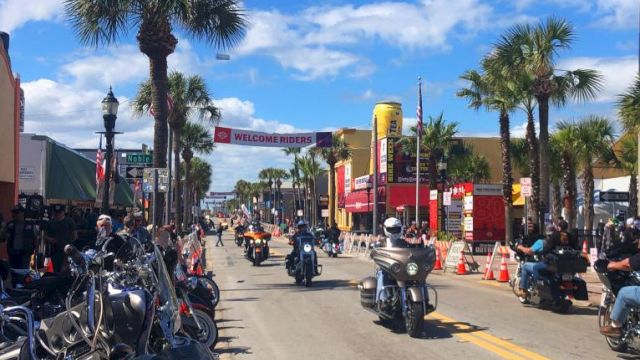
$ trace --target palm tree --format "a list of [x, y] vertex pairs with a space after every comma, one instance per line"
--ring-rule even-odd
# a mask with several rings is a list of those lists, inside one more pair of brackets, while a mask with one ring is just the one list
[[[242, 39], [247, 22], [244, 10], [240, 7], [241, 1], [235, 0], [188, 1], [178, 0], [149, 1], [145, 0], [111, 1], [79, 0], [65, 0], [65, 10], [82, 44], [96, 46], [116, 43], [119, 37], [127, 35], [132, 28], [137, 30], [137, 39], [140, 51], [149, 58], [151, 86], [154, 120], [153, 166], [157, 168], [167, 167], [167, 125], [168, 111], [167, 96], [168, 90], [167, 57], [175, 51], [178, 41], [173, 32], [173, 28], [177, 26], [186, 35], [196, 39], [202, 39], [215, 47], [223, 49], [232, 47]], [[161, 213], [162, 198], [154, 206], [159, 221]]]
[[294, 209], [294, 213], [297, 209], [298, 203], [296, 187], [299, 183], [299, 178], [298, 157], [301, 152], [301, 148], [292, 147], [282, 149], [287, 156], [292, 155], [294, 156], [293, 167], [289, 172], [289, 174], [292, 180], [292, 186], [294, 193], [294, 202], [296, 209]]
[[525, 139], [514, 139], [511, 143], [511, 147], [510, 152], [513, 165], [524, 177], [528, 177], [530, 174], [529, 157], [528, 144]]
[[[275, 190], [274, 193], [274, 209], [282, 211], [282, 207], [280, 206], [282, 201], [281, 187], [282, 183], [281, 181], [289, 178], [289, 173], [286, 169], [274, 168], [272, 171], [272, 175], [274, 179]], [[280, 212], [279, 215], [282, 220], [282, 215]], [[274, 225], [275, 223], [275, 215], [274, 217]]]
[[345, 161], [351, 158], [352, 152], [347, 143], [339, 136], [333, 133], [332, 138], [332, 147], [316, 148], [315, 149], [323, 160], [329, 165], [329, 185], [330, 189], [329, 192], [331, 195], [329, 198], [329, 226], [333, 226], [335, 222], [336, 204], [335, 200], [337, 195], [336, 196], [335, 166], [338, 161]]
[[563, 199], [563, 207], [567, 210], [565, 219], [568, 223], [571, 230], [576, 226], [576, 201], [577, 195], [576, 172], [578, 161], [578, 156], [577, 149], [579, 145], [578, 128], [577, 124], [569, 122], [560, 122], [557, 126], [558, 130], [553, 135], [552, 140], [560, 153], [560, 165], [562, 172], [562, 187], [564, 192]]
[[551, 188], [552, 210], [552, 215], [553, 219], [559, 219], [562, 213], [562, 204], [561, 187], [562, 173], [563, 173], [561, 165], [561, 152], [552, 136], [550, 144], [550, 170]]
[[[502, 67], [512, 72], [529, 74], [532, 79], [531, 90], [537, 101], [540, 125], [539, 134], [540, 184], [550, 184], [550, 158], [548, 125], [549, 121], [549, 103], [559, 106], [564, 106], [570, 97], [580, 101], [592, 100], [601, 88], [602, 78], [597, 71], [585, 69], [578, 69], [571, 71], [561, 70], [556, 67], [556, 60], [559, 50], [569, 49], [575, 38], [573, 27], [570, 23], [562, 19], [551, 17], [534, 27], [528, 25], [517, 25], [508, 30], [500, 39], [493, 54]], [[547, 186], [542, 186], [540, 191], [541, 207], [547, 210], [549, 202], [549, 190]]]
[[190, 197], [194, 202], [195, 204], [199, 204], [202, 200], [210, 187], [211, 183], [212, 168], [210, 164], [198, 157], [194, 157], [191, 161], [190, 172], [189, 176], [192, 180], [190, 190]]
[[512, 182], [510, 128], [510, 121], [509, 114], [516, 106], [516, 99], [512, 90], [507, 87], [505, 79], [501, 72], [501, 68], [494, 66], [492, 58], [486, 58], [481, 62], [485, 74], [481, 74], [474, 70], [468, 71], [463, 74], [461, 78], [469, 83], [469, 87], [461, 89], [457, 92], [457, 96], [466, 98], [469, 102], [469, 107], [479, 110], [482, 106], [488, 110], [495, 110], [499, 111], [500, 138], [503, 166], [502, 187], [503, 185], [503, 200], [505, 208], [505, 238], [508, 244], [513, 239], [512, 208]]
[[[447, 123], [443, 117], [443, 113], [435, 117], [429, 116], [429, 121], [425, 124], [421, 141], [421, 153], [423, 150], [429, 153], [428, 159], [429, 179], [429, 185], [430, 189], [435, 189], [437, 184], [438, 176], [437, 167], [437, 163], [448, 151], [451, 145], [451, 140], [458, 132], [457, 127], [459, 123], [453, 122]], [[411, 127], [410, 130], [413, 135], [403, 139], [403, 147], [405, 151], [416, 154], [416, 146], [415, 142], [417, 131], [417, 127]]]
[[593, 203], [594, 185], [593, 162], [611, 152], [614, 140], [614, 133], [613, 124], [606, 118], [595, 116], [590, 116], [577, 123], [576, 135], [577, 139], [575, 151], [578, 164], [582, 169], [582, 174], [584, 197], [584, 210], [585, 229], [589, 235], [593, 228], [594, 207]]
[[[632, 136], [636, 138], [636, 145], [638, 142], [638, 136], [640, 136], [640, 74], [637, 74], [633, 84], [629, 87], [625, 93], [619, 95], [617, 103], [618, 114], [625, 131], [629, 132]], [[637, 189], [634, 188], [633, 192], [630, 192], [630, 202], [629, 207], [631, 208], [632, 201], [635, 201], [635, 208], [636, 212], [631, 212], [631, 214], [638, 214], [637, 199]], [[635, 168], [635, 172], [631, 171], [629, 172], [636, 177], [630, 181], [637, 185], [638, 181], [637, 177], [638, 175], [637, 169], [638, 165], [636, 163]], [[627, 147], [631, 147], [633, 144], [627, 140]], [[635, 199], [632, 199], [633, 195], [635, 195]], [[630, 160], [629, 156], [626, 160]], [[626, 165], [625, 168], [629, 169]]]
[[271, 222], [271, 208], [273, 208], [273, 187], [275, 179], [274, 174], [274, 168], [265, 168], [260, 171], [258, 175], [258, 179], [265, 181], [269, 189], [269, 193], [270, 207], [266, 213], [266, 217], [263, 221]]
[[[195, 123], [188, 122], [183, 126], [181, 139], [182, 157], [185, 163], [185, 188], [188, 189], [192, 188], [192, 179], [190, 175], [190, 171], [191, 161], [194, 155], [194, 152], [202, 154], [209, 154], [213, 151], [214, 147], [212, 136], [208, 132], [202, 125]], [[189, 224], [191, 220], [189, 216], [192, 204], [187, 192], [186, 190], [183, 194], [184, 198], [184, 223]]]
[[[201, 120], [208, 119], [211, 125], [217, 126], [221, 116], [219, 110], [211, 104], [211, 98], [204, 79], [200, 75], [186, 76], [178, 71], [169, 73], [168, 84], [168, 89], [173, 101], [173, 107], [168, 117], [169, 123], [173, 136], [174, 168], [178, 170], [180, 162], [182, 128], [188, 119], [195, 117]], [[138, 91], [132, 104], [135, 115], [140, 116], [149, 111], [152, 105], [152, 82], [148, 80], [139, 85]], [[182, 199], [179, 195], [182, 188], [180, 182], [180, 177], [176, 177], [174, 183], [175, 205], [176, 209], [182, 208]], [[178, 228], [182, 223], [182, 213], [177, 210], [176, 221]]]
[[622, 138], [620, 152], [616, 155], [619, 161], [619, 165], [628, 172], [630, 176], [629, 193], [629, 203], [628, 214], [638, 214], [638, 184], [637, 180], [638, 170], [638, 136], [633, 135]]
[[248, 193], [250, 185], [251, 184], [244, 180], [238, 180], [235, 185], [234, 187], [234, 191], [236, 195], [239, 199], [241, 204], [243, 204], [248, 207], [247, 202]]
[[305, 196], [307, 200], [305, 203], [305, 215], [313, 226], [315, 226], [317, 222], [317, 198], [316, 179], [325, 172], [324, 171], [321, 166], [314, 151], [308, 151], [304, 156], [299, 159], [299, 164], [302, 174], [303, 183], [305, 188]]
[[447, 172], [451, 182], [456, 183], [465, 182], [482, 183], [490, 180], [490, 170], [488, 162], [484, 156], [476, 154], [473, 146], [462, 142], [453, 142], [449, 148], [449, 165]]

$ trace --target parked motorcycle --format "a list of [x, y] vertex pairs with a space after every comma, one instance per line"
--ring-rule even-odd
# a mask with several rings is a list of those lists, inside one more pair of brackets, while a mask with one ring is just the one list
[[[435, 310], [437, 306], [437, 292], [427, 284], [426, 278], [433, 269], [436, 256], [434, 248], [430, 247], [395, 248], [385, 247], [376, 248], [372, 251], [371, 255], [377, 267], [377, 276], [383, 276], [382, 288], [378, 288], [378, 279], [374, 277], [367, 277], [358, 285], [362, 307], [377, 314], [383, 324], [394, 326], [401, 323], [411, 337], [417, 337], [422, 333], [425, 315]], [[433, 290], [435, 300], [433, 305], [429, 300], [429, 290]], [[381, 299], [383, 291], [387, 299]]]
[[317, 255], [314, 249], [314, 240], [313, 236], [309, 234], [308, 236], [304, 235], [298, 235], [290, 239], [289, 244], [294, 246], [296, 250], [293, 255], [289, 254], [286, 260], [286, 266], [288, 275], [295, 278], [296, 284], [300, 284], [304, 281], [305, 287], [310, 287], [312, 284], [312, 279], [316, 276], [322, 275], [322, 265], [317, 264]]
[[[578, 250], [567, 248], [559, 248], [546, 255], [544, 260], [536, 256], [528, 256], [517, 250], [518, 241], [513, 243], [511, 247], [515, 251], [518, 264], [514, 278], [509, 281], [514, 293], [522, 304], [529, 304], [544, 308], [548, 308], [557, 313], [566, 313], [573, 304], [571, 299], [580, 300], [589, 300], [585, 281], [575, 274], [587, 272], [588, 262]], [[518, 296], [518, 291], [520, 287], [520, 280], [523, 266], [527, 262], [538, 262], [545, 261], [548, 266], [539, 272], [539, 280], [535, 281], [532, 274], [528, 279], [528, 294], [526, 298]]]
[[[620, 289], [626, 286], [640, 286], [640, 272], [610, 271], [607, 268], [609, 260], [605, 259], [601, 259], [595, 262], [594, 267], [599, 279], [603, 283], [603, 288], [598, 313], [598, 324], [600, 327], [611, 324], [610, 315], [617, 296]], [[629, 312], [628, 316], [622, 327], [622, 338], [616, 338], [605, 336], [606, 342], [611, 349], [617, 352], [624, 352], [631, 348], [635, 351], [640, 351], [640, 312], [640, 308], [632, 308]]]
[[257, 266], [264, 261], [269, 258], [269, 247], [268, 243], [271, 239], [271, 234], [263, 231], [257, 231], [249, 231], [244, 233], [246, 248], [245, 255], [248, 260], [252, 262], [253, 266]]

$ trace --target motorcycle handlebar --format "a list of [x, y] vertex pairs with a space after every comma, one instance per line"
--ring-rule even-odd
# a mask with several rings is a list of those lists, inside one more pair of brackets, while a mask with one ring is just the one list
[[70, 244], [69, 244], [64, 247], [64, 253], [78, 266], [82, 267], [82, 268], [86, 267], [86, 263], [84, 258], [78, 249], [74, 246]]

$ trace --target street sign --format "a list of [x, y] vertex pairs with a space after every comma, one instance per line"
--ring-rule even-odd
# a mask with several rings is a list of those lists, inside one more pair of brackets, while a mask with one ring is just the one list
[[143, 173], [143, 191], [149, 193], [153, 192], [154, 178], [154, 171], [157, 171], [158, 175], [158, 192], [167, 192], [168, 186], [168, 178], [169, 176], [168, 169], [164, 168], [144, 168]]
[[330, 217], [329, 216], [329, 210], [327, 209], [321, 209], [321, 217], [326, 218]]
[[520, 178], [521, 191], [521, 195], [524, 197], [528, 197], [532, 196], [532, 185], [531, 178], [529, 177], [523, 177], [525, 178]]
[[452, 192], [448, 191], [449, 192], [443, 192], [443, 205], [445, 206], [449, 206], [451, 205], [452, 197]]
[[126, 157], [126, 162], [130, 164], [151, 164], [152, 162], [152, 155], [150, 154], [134, 153], [132, 154], [127, 154]]
[[143, 177], [144, 171], [144, 167], [131, 167], [127, 166], [125, 171], [127, 180], [128, 179], [142, 179]]
[[606, 192], [600, 192], [599, 200], [602, 202], [628, 202], [629, 200], [629, 193], [627, 192], [618, 192], [608, 191]]

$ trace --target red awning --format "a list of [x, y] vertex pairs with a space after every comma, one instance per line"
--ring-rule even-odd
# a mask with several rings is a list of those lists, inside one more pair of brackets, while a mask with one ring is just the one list
[[[361, 190], [357, 191], [353, 191], [346, 195], [345, 200], [345, 208], [347, 212], [356, 213], [364, 213], [373, 211], [373, 205], [374, 207], [373, 198], [374, 195], [372, 191], [368, 194], [366, 190]], [[378, 202], [379, 205], [385, 205], [384, 196], [384, 191], [379, 191]], [[383, 190], [384, 188], [379, 189]]]
[[[389, 197], [388, 195], [389, 207], [395, 208], [403, 205], [416, 207], [416, 196], [415, 185], [410, 185], [390, 184], [388, 187]], [[427, 207], [429, 203], [429, 189], [427, 185], [421, 185], [420, 190], [420, 207]]]

